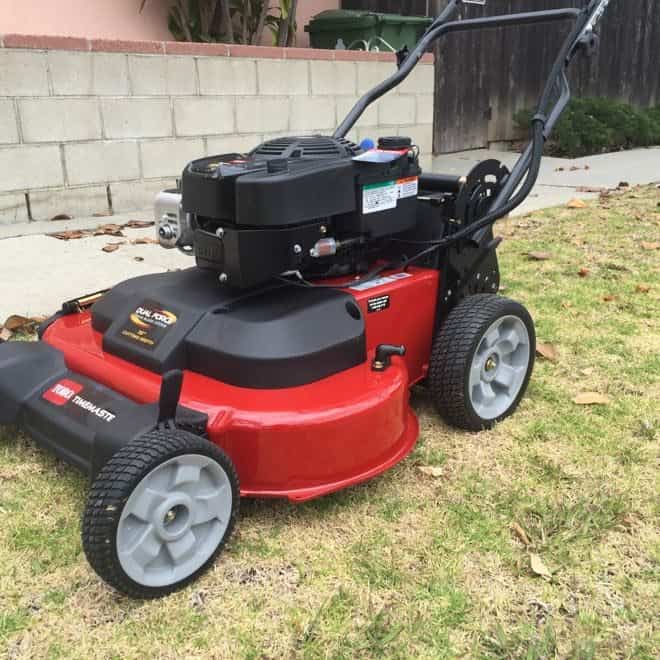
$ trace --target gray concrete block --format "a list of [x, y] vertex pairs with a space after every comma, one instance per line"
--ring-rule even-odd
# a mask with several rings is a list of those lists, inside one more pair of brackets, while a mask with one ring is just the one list
[[257, 81], [256, 64], [254, 60], [243, 58], [232, 58], [214, 57], [212, 58], [199, 58], [197, 62], [199, 75], [200, 91], [201, 95], [251, 95], [257, 93]]
[[28, 222], [27, 208], [24, 194], [0, 194], [0, 225], [5, 225]]
[[233, 135], [207, 138], [207, 155], [219, 155], [233, 153], [237, 153], [241, 154], [249, 152], [263, 141], [263, 136], [258, 134], [251, 135]]
[[311, 88], [312, 94], [317, 95], [329, 94], [332, 95], [355, 95], [357, 82], [357, 65], [353, 62], [336, 62], [320, 60], [310, 61], [311, 83]]
[[145, 141], [140, 144], [142, 160], [143, 178], [149, 178], [180, 177], [185, 166], [194, 159], [201, 158], [205, 155], [203, 139], [184, 139]]
[[234, 99], [213, 97], [214, 98], [178, 98], [174, 100], [175, 132], [176, 136], [197, 136], [219, 134], [229, 134], [235, 132], [234, 121]]
[[29, 51], [9, 49], [0, 49], [0, 96], [48, 96], [49, 90], [46, 53], [38, 51]]
[[310, 89], [309, 85], [308, 64], [307, 60], [257, 60], [258, 88], [259, 94], [268, 95], [308, 95]]
[[434, 94], [423, 94], [417, 96], [417, 124], [432, 124], [434, 120]]
[[81, 185], [93, 183], [104, 183], [114, 181], [136, 179], [140, 177], [140, 171], [137, 142], [131, 141], [117, 142], [111, 141], [64, 145], [64, 152], [69, 185]]
[[44, 220], [50, 220], [54, 217], [61, 214], [68, 215], [74, 218], [87, 216], [108, 211], [107, 191], [105, 186], [93, 186], [81, 188], [70, 188], [57, 190], [30, 192], [30, 206], [33, 220], [37, 221]]
[[132, 95], [193, 95], [197, 93], [196, 86], [195, 65], [194, 58], [157, 55], [129, 55], [128, 62]]
[[30, 145], [22, 145], [17, 147], [0, 148], [0, 192], [13, 191], [61, 186], [64, 182], [59, 145], [36, 146]]
[[255, 97], [253, 98], [238, 98], [236, 107], [237, 127], [239, 133], [262, 133], [284, 131], [288, 129], [289, 123], [289, 98], [273, 98]]
[[432, 94], [434, 91], [435, 78], [434, 67], [432, 64], [421, 64], [416, 67], [401, 85], [397, 88], [397, 92], [403, 94]]
[[331, 97], [304, 97], [292, 98], [290, 102], [290, 128], [292, 132], [325, 131], [335, 128], [335, 114], [334, 99]]
[[95, 94], [102, 95], [113, 95], [120, 96], [129, 94], [129, 84], [127, 60], [127, 55], [122, 53], [92, 53], [93, 73], [93, 90]]
[[79, 140], [101, 139], [102, 135], [101, 124], [97, 99], [50, 98], [46, 99], [23, 99], [19, 101], [19, 110], [24, 142], [61, 142]]
[[151, 220], [153, 211], [154, 201], [157, 194], [164, 189], [174, 187], [176, 181], [176, 177], [162, 179], [154, 179], [149, 181], [119, 182], [110, 184], [113, 203], [113, 208], [116, 213], [123, 213], [133, 211], [141, 211], [151, 214], [148, 216]]
[[378, 102], [378, 106], [379, 124], [388, 125], [412, 125], [415, 123], [416, 111], [416, 100], [415, 96], [409, 95], [396, 95], [392, 94], [385, 97]]
[[0, 99], [0, 144], [4, 144], [17, 143], [19, 140], [16, 115], [13, 100], [11, 99]]
[[48, 52], [48, 63], [54, 95], [91, 95], [94, 89], [93, 72], [93, 60], [92, 53], [75, 51], [63, 51], [53, 50]]
[[394, 73], [394, 67], [392, 63], [386, 62], [357, 62], [358, 82], [358, 92], [362, 95], [390, 76]]
[[408, 136], [412, 138], [414, 143], [418, 145], [422, 154], [425, 155], [432, 155], [433, 149], [433, 125], [429, 124], [423, 124], [425, 125], [407, 126], [399, 128], [399, 134]]
[[145, 99], [101, 99], [101, 105], [105, 137], [109, 139], [159, 137], [172, 136], [172, 121], [170, 103], [169, 98], [157, 98]]

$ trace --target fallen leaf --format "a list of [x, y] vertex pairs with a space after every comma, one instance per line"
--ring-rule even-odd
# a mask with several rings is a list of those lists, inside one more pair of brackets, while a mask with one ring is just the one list
[[4, 327], [0, 327], [0, 341], [5, 342], [3, 341], [7, 341], [13, 336], [13, 332], [8, 329]]
[[155, 225], [155, 221], [150, 221], [130, 220], [122, 226], [125, 228], [132, 228], [136, 229], [147, 228], [151, 227]]
[[157, 240], [153, 238], [146, 237], [142, 237], [144, 238], [139, 238], [131, 240], [131, 244], [135, 245], [158, 244], [158, 240]]
[[561, 172], [565, 171], [565, 168], [563, 167], [559, 167], [554, 170], [557, 172]]
[[530, 552], [530, 565], [531, 569], [534, 574], [547, 580], [549, 580], [552, 578], [552, 574], [546, 566], [539, 555]]
[[638, 284], [635, 289], [636, 293], [642, 293], [644, 294], [649, 293], [651, 288], [650, 285], [642, 284]]
[[548, 343], [538, 342], [536, 346], [536, 354], [540, 357], [546, 360], [554, 362], [557, 360], [558, 356], [556, 348], [552, 344]]
[[660, 249], [660, 242], [651, 242], [644, 241], [640, 242], [640, 247], [645, 250], [655, 250]]
[[110, 243], [106, 244], [101, 250], [107, 253], [111, 253], [114, 252], [118, 250], [120, 246], [126, 244], [126, 241], [117, 241], [119, 242]]
[[578, 198], [570, 200], [567, 204], [567, 208], [574, 209], [582, 209], [587, 207], [587, 205], [583, 200], [579, 199], [576, 199]]
[[595, 392], [585, 392], [577, 395], [573, 400], [575, 404], [580, 405], [606, 405], [610, 403], [609, 398], [605, 395]]
[[119, 237], [124, 236], [122, 232], [122, 226], [115, 224], [105, 224], [107, 225], [102, 225], [96, 228], [93, 233], [94, 236], [107, 235]]
[[516, 521], [511, 524], [511, 529], [521, 542], [526, 546], [531, 545], [531, 542], [525, 531]]
[[56, 238], [60, 240], [66, 240], [64, 241], [80, 239], [88, 235], [88, 232], [80, 230], [71, 230], [67, 231], [59, 232], [48, 234], [48, 236]]
[[73, 217], [67, 214], [57, 214], [51, 218], [51, 221], [69, 220], [73, 219], [71, 218]]
[[34, 317], [27, 317], [20, 315], [12, 315], [4, 322], [4, 329], [13, 334], [17, 332], [30, 333], [34, 332], [36, 327], [45, 320], [45, 317], [40, 316]]
[[418, 469], [423, 474], [436, 478], [443, 476], [444, 471], [442, 467], [432, 466], [419, 466]]
[[144, 258], [139, 256], [135, 256], [137, 257], [134, 257], [134, 261], [139, 262], [143, 262], [144, 260]]
[[26, 317], [19, 315], [12, 315], [3, 323], [4, 327], [13, 332], [17, 330], [21, 329], [30, 324], [30, 319]]
[[583, 278], [585, 278], [589, 276], [590, 272], [590, 270], [586, 268], [582, 267], [578, 272], [579, 276]]
[[527, 255], [530, 260], [543, 261], [552, 259], [552, 255], [547, 252], [531, 252]]
[[97, 212], [93, 213], [93, 217], [106, 217], [111, 216], [114, 214], [110, 211], [105, 210], [107, 211]]
[[606, 302], [612, 302], [616, 300], [616, 296], [612, 295], [607, 295], [603, 297], [603, 301]]

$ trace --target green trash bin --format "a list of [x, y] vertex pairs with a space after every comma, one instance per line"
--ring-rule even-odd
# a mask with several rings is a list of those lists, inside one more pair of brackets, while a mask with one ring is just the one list
[[411, 49], [415, 46], [432, 22], [433, 18], [417, 17], [349, 10], [327, 10], [313, 17], [304, 30], [310, 34], [310, 47], [324, 49], [335, 49], [343, 43], [343, 48], [358, 50], [377, 50], [385, 52], [395, 52], [406, 46]]

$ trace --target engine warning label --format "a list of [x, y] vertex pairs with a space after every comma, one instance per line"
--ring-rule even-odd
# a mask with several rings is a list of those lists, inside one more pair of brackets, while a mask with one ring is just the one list
[[164, 309], [156, 302], [147, 299], [129, 315], [129, 321], [120, 332], [122, 336], [149, 349], [155, 348], [170, 328], [177, 323], [178, 317], [174, 312]]
[[368, 310], [369, 313], [374, 313], [384, 311], [390, 307], [390, 295], [381, 295], [373, 298], [369, 298], [367, 302]]
[[419, 179], [415, 176], [397, 180], [367, 185], [363, 187], [363, 215], [394, 209], [397, 207], [399, 199], [414, 197], [418, 194], [418, 183]]
[[397, 183], [399, 191], [399, 198], [401, 199], [411, 197], [416, 197], [418, 193], [419, 185], [419, 178], [416, 176], [398, 180]]
[[94, 401], [96, 392], [90, 392], [89, 396], [86, 395], [84, 385], [68, 379], [64, 379], [51, 386], [42, 396], [43, 399], [56, 406], [63, 408], [68, 416], [81, 419], [88, 415], [92, 415], [108, 423], [114, 421], [116, 417], [115, 413], [98, 404]]

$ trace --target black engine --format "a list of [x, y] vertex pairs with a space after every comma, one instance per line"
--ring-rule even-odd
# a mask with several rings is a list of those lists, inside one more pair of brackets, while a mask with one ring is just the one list
[[[276, 139], [264, 143], [247, 155], [230, 154], [193, 161], [185, 168], [182, 179], [182, 194], [178, 246], [189, 243], [200, 268], [217, 270], [221, 282], [240, 288], [252, 287], [287, 271], [299, 271], [311, 276], [334, 276], [363, 272], [368, 262], [368, 252], [374, 241], [413, 229], [416, 223], [420, 168], [418, 162], [418, 151], [409, 138], [397, 137], [380, 139], [378, 149], [366, 151], [345, 139], [316, 136]], [[177, 230], [160, 225], [161, 241], [171, 239]]]

